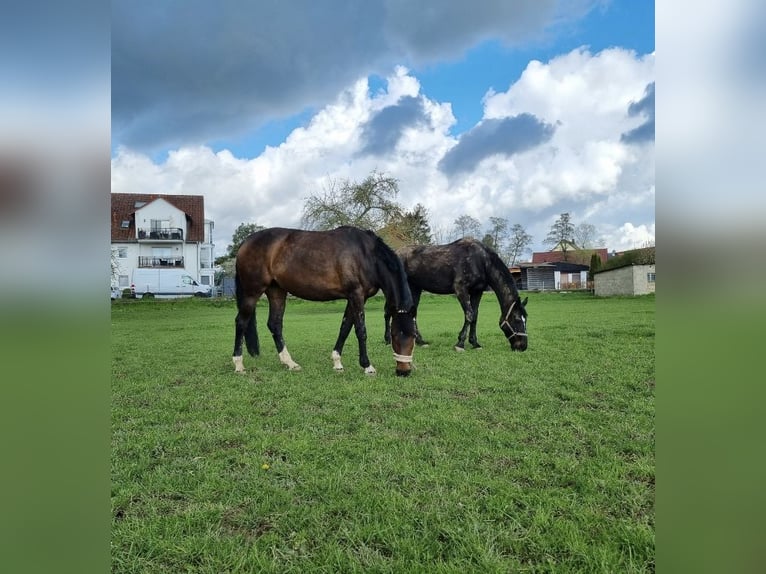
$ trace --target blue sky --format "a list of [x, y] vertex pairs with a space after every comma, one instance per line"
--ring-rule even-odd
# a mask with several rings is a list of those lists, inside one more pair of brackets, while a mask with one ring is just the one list
[[265, 3], [211, 3], [179, 0], [165, 2], [115, 2], [112, 18], [112, 191], [205, 194], [207, 215], [215, 220], [219, 245], [224, 246], [239, 222], [298, 227], [303, 199], [345, 179], [360, 180], [372, 170], [384, 171], [400, 180], [399, 201], [409, 208], [420, 202], [428, 209], [437, 241], [451, 240], [451, 223], [468, 213], [483, 224], [493, 215], [527, 226], [538, 250], [552, 222], [563, 211], [571, 212], [575, 222], [595, 224], [604, 247], [625, 249], [654, 239], [654, 2], [620, 2], [483, 0], [468, 4], [460, 0], [410, 5], [396, 0]]

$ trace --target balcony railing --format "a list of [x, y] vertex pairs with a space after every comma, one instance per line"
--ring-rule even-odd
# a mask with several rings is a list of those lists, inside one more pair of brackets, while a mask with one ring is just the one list
[[158, 240], [183, 241], [183, 229], [179, 228], [164, 228], [160, 229], [138, 229], [138, 240]]
[[138, 267], [143, 268], [153, 268], [184, 267], [184, 257], [175, 257], [169, 256], [165, 257], [159, 256], [139, 256], [138, 261]]

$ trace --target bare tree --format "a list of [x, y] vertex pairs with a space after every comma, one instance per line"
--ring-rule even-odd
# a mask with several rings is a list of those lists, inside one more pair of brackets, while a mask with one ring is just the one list
[[573, 235], [574, 243], [581, 249], [591, 249], [595, 247], [594, 241], [595, 241], [597, 232], [594, 225], [587, 223], [581, 223], [575, 227]]
[[481, 233], [481, 226], [479, 221], [468, 215], [462, 215], [454, 221], [454, 232], [458, 238], [465, 237], [469, 237], [478, 238]]
[[118, 252], [115, 248], [111, 248], [110, 259], [111, 281], [113, 283], [115, 282], [118, 276], [119, 267], [118, 256]]
[[313, 195], [307, 199], [302, 213], [302, 223], [305, 228], [325, 230], [334, 228], [341, 225], [351, 225], [365, 229], [376, 231], [384, 227], [396, 218], [402, 218], [403, 210], [393, 199], [398, 193], [398, 182], [395, 178], [373, 171], [363, 182], [357, 183], [349, 180], [331, 181], [321, 197]]
[[493, 245], [493, 249], [499, 253], [502, 249], [502, 247], [508, 236], [508, 220], [501, 217], [490, 217], [490, 225], [488, 233], [492, 237]]
[[533, 237], [527, 233], [524, 227], [520, 224], [516, 223], [512, 227], [510, 231], [510, 236], [508, 244], [508, 249], [510, 266], [514, 266], [517, 261], [524, 253], [529, 251], [529, 246], [532, 243]]
[[449, 241], [450, 233], [442, 226], [436, 226], [432, 231], [433, 242], [436, 244], [444, 244]]

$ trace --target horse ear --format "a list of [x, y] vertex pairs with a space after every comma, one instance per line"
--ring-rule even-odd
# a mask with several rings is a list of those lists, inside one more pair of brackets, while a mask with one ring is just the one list
[[528, 297], [524, 297], [526, 298], [521, 302], [522, 306], [524, 306], [525, 307], [527, 303], [528, 299]]

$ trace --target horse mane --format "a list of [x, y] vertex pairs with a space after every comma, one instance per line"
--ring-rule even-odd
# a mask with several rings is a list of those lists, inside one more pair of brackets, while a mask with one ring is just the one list
[[407, 280], [407, 276], [400, 258], [391, 247], [386, 244], [378, 235], [371, 231], [366, 231], [373, 240], [373, 249], [379, 272], [381, 282], [388, 283], [387, 290], [390, 290], [394, 300], [390, 302], [396, 307], [395, 311], [404, 310], [409, 311], [414, 304]]
[[483, 243], [477, 242], [488, 256], [490, 265], [487, 271], [491, 285], [502, 305], [501, 295], [501, 291], [509, 296], [512, 301], [520, 298], [516, 285], [516, 282], [507, 266], [493, 249]]

